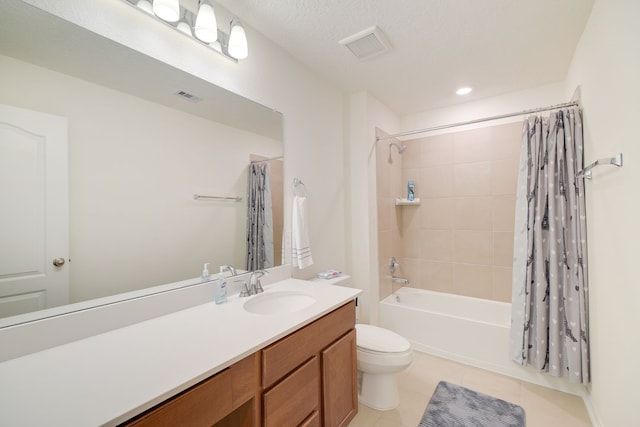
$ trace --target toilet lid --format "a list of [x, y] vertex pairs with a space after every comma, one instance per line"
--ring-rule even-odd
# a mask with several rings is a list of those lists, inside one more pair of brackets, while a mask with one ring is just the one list
[[409, 350], [411, 346], [408, 340], [392, 331], [372, 325], [360, 324], [356, 324], [357, 342], [357, 347], [368, 350], [380, 352], [391, 353], [403, 352]]

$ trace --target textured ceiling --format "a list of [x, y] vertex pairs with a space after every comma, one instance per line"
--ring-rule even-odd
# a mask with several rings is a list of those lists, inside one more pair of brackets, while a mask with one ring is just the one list
[[[564, 80], [572, 55], [592, 8], [593, 0], [268, 0], [218, 0], [219, 3], [316, 72], [351, 93], [365, 89], [400, 115], [413, 113]], [[361, 63], [338, 41], [373, 25], [380, 27], [393, 45], [389, 52]], [[463, 99], [453, 93], [460, 85], [471, 85], [475, 91]]]

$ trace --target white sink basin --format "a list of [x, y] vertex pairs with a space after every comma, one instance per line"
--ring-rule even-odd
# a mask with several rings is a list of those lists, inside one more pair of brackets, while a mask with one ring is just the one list
[[266, 315], [271, 315], [287, 313], [292, 313], [303, 309], [311, 305], [316, 302], [316, 298], [311, 295], [302, 292], [294, 291], [277, 291], [273, 292], [266, 292], [256, 296], [244, 303], [243, 308], [247, 311], [255, 314]]

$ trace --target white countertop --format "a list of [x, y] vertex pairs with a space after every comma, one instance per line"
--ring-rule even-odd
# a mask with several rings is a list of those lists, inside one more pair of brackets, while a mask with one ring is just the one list
[[355, 298], [361, 291], [357, 289], [294, 279], [287, 279], [265, 287], [265, 293], [281, 290], [297, 290], [315, 296], [316, 302], [300, 311], [275, 315], [257, 315], [245, 311], [242, 306], [249, 298], [230, 297], [228, 302], [220, 305], [211, 302], [77, 341], [0, 363], [0, 426], [80, 426], [117, 425], [208, 377]]

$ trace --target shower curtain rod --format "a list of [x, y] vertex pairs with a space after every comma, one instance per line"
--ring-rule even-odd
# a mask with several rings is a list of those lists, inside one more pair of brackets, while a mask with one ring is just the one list
[[476, 119], [468, 121], [449, 124], [411, 131], [402, 132], [382, 137], [376, 137], [376, 142], [400, 137], [407, 136], [445, 129], [495, 120], [523, 115], [532, 114], [557, 109], [574, 106], [579, 106], [578, 101], [574, 101], [566, 103], [558, 104], [550, 106], [499, 115]]

